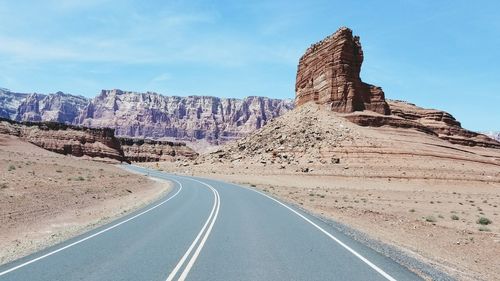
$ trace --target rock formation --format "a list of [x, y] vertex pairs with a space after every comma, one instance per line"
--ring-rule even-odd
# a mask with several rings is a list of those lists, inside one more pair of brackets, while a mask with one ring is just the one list
[[[281, 169], [285, 173], [297, 172], [310, 173], [320, 169], [326, 174], [335, 173], [341, 176], [346, 173], [346, 169], [353, 168], [355, 174], [362, 176], [388, 172], [397, 177], [407, 178], [417, 165], [430, 171], [429, 175], [436, 176], [430, 167], [441, 161], [461, 161], [465, 163], [480, 163], [500, 167], [499, 150], [489, 148], [465, 147], [453, 144], [448, 139], [436, 137], [436, 133], [431, 130], [424, 132], [399, 127], [395, 128], [388, 126], [379, 127], [367, 126], [359, 126], [345, 119], [344, 115], [326, 109], [321, 105], [307, 103], [275, 119], [266, 126], [237, 141], [226, 144], [214, 152], [202, 155], [196, 159], [196, 164], [210, 168], [221, 164], [227, 167], [238, 167], [251, 173], [258, 174], [258, 167], [269, 167], [269, 169]], [[387, 116], [374, 113], [370, 116], [390, 118], [396, 120], [420, 123], [395, 116]], [[371, 172], [364, 171], [364, 167], [370, 167]], [[414, 167], [407, 170], [400, 168], [405, 167]], [[496, 177], [500, 176], [497, 170]]]
[[389, 107], [385, 101], [384, 94], [381, 88], [362, 82], [360, 78], [360, 72], [363, 59], [363, 53], [359, 39], [359, 37], [352, 35], [352, 30], [343, 27], [332, 35], [317, 43], [312, 45], [300, 59], [298, 67], [296, 83], [296, 105], [299, 106], [309, 101], [313, 101], [319, 104], [326, 104], [335, 112], [347, 113], [357, 111], [369, 110], [386, 115], [390, 113]]
[[23, 93], [17, 93], [10, 91], [6, 89], [0, 88], [0, 118], [5, 118], [14, 120], [16, 117], [18, 108], [28, 95]]
[[191, 141], [206, 139], [211, 143], [216, 144], [244, 136], [263, 126], [270, 120], [292, 109], [293, 105], [290, 100], [283, 100], [260, 97], [249, 97], [242, 99], [223, 98], [200, 96], [179, 97], [175, 96], [168, 97], [153, 93], [143, 93], [127, 92], [119, 90], [103, 90], [100, 95], [93, 99], [85, 109], [76, 123], [86, 126], [95, 127], [114, 127], [118, 136], [160, 138], [165, 137], [178, 140]]
[[289, 100], [272, 99], [263, 97], [248, 97], [243, 99], [223, 98], [200, 96], [179, 97], [173, 96], [164, 96], [154, 93], [140, 93], [117, 90], [103, 90], [100, 95], [92, 99], [66, 94], [60, 92], [48, 95], [36, 94], [18, 94], [6, 90], [0, 92], [0, 113], [2, 117], [20, 121], [34, 121], [38, 122], [51, 121], [89, 127], [107, 127], [115, 129], [115, 133], [120, 136], [139, 138], [167, 138], [187, 141], [206, 140], [210, 143], [217, 144], [244, 136], [263, 126], [270, 120], [285, 113], [293, 108], [293, 102]]
[[65, 155], [72, 155], [78, 157], [85, 156], [103, 158], [126, 162], [119, 143], [114, 135], [114, 130], [107, 128], [103, 128], [97, 129], [81, 127], [52, 122], [35, 123], [31, 122], [25, 122], [21, 123], [5, 119], [0, 120], [0, 133], [14, 135], [26, 141], [48, 150]]
[[77, 96], [60, 92], [57, 93], [46, 95], [34, 93], [27, 96], [21, 103], [18, 108], [15, 120], [20, 121], [34, 121], [38, 122], [42, 121], [47, 122], [55, 122], [71, 124], [75, 124], [75, 120], [80, 114], [83, 109], [89, 102], [87, 98], [81, 96]]
[[117, 139], [119, 140], [126, 159], [132, 162], [148, 162], [169, 161], [173, 161], [179, 159], [192, 159], [197, 158], [198, 154], [181, 142], [158, 141], [147, 139], [119, 138]]
[[359, 76], [363, 59], [363, 54], [358, 36], [353, 36], [350, 29], [343, 27], [332, 35], [317, 43], [312, 45], [300, 59], [297, 73], [296, 88], [296, 106], [302, 106], [306, 103], [311, 101], [339, 113], [348, 120], [359, 125], [376, 127], [385, 126], [413, 129], [432, 135], [456, 144], [487, 147], [500, 148], [499, 142], [485, 135], [464, 129], [458, 121], [449, 113], [439, 110], [420, 108], [413, 104], [400, 101], [386, 101], [382, 89], [362, 82]]
[[24, 140], [40, 147], [57, 153], [79, 157], [85, 156], [102, 159], [110, 159], [122, 162], [143, 162], [177, 160], [177, 159], [192, 158], [197, 155], [194, 151], [183, 143], [165, 142], [146, 140], [121, 139], [115, 137], [114, 129], [106, 128], [94, 128], [82, 127], [53, 122], [18, 122], [1, 118], [0, 121], [0, 134], [7, 134], [16, 136]]

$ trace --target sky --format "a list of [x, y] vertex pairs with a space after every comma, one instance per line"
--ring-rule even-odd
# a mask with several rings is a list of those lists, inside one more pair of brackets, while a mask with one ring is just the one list
[[225, 97], [266, 96], [276, 98], [294, 98], [295, 77], [299, 58], [309, 46], [334, 32], [341, 26], [350, 27], [361, 39], [365, 58], [361, 75], [363, 81], [382, 87], [388, 98], [409, 101], [423, 107], [442, 109], [452, 113], [465, 128], [483, 131], [500, 129], [500, 6], [499, 1], [423, 0], [387, 1], [364, 0], [286, 1], [257, 0], [251, 1], [136, 1], [76, 0], [14, 1], [0, 0], [0, 86], [18, 92], [52, 93], [58, 91], [93, 97], [103, 89], [118, 89], [144, 92], [152, 91], [167, 95], [207, 95]]

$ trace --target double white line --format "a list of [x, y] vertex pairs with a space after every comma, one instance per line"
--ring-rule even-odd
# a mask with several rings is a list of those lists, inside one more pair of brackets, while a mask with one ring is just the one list
[[[220, 205], [220, 199], [219, 194], [215, 188], [208, 184], [198, 180], [189, 178], [185, 178], [202, 184], [206, 186], [213, 192], [214, 196], [214, 204], [210, 213], [204, 225], [193, 242], [165, 281], [172, 281], [176, 277], [190, 255], [191, 257], [184, 269], [177, 280], [180, 281], [184, 281], [199, 255], [207, 239], [211, 232], [215, 222], [218, 216]], [[197, 248], [191, 256], [191, 253], [195, 247]]]

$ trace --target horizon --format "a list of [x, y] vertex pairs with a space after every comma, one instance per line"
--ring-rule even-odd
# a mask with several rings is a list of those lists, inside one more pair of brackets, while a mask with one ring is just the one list
[[499, 57], [494, 55], [500, 44], [500, 25], [494, 21], [499, 4], [492, 1], [473, 6], [464, 1], [444, 1], [437, 4], [430, 1], [410, 1], [403, 4], [396, 2], [376, 4], [317, 1], [305, 3], [290, 3], [282, 1], [245, 3], [211, 2], [154, 1], [146, 4], [132, 1], [93, 1], [84, 2], [72, 1], [38, 3], [34, 1], [22, 1], [0, 4], [0, 60], [4, 69], [0, 73], [0, 86], [16, 92], [54, 93], [58, 91], [91, 98], [99, 94], [102, 89], [122, 89], [135, 92], [153, 92], [168, 96], [211, 96], [225, 98], [242, 98], [248, 96], [295, 99], [295, 77], [299, 59], [309, 46], [325, 38], [342, 26], [347, 26], [360, 38], [364, 54], [361, 76], [364, 82], [382, 87], [388, 99], [404, 100], [425, 108], [433, 108], [448, 111], [466, 128], [478, 131], [499, 131], [500, 112], [496, 105], [500, 103], [497, 65], [500, 61]]

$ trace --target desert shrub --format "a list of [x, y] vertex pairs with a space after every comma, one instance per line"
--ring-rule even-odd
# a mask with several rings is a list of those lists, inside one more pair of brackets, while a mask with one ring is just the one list
[[452, 215], [451, 218], [453, 220], [459, 220], [459, 217], [456, 215]]
[[493, 222], [489, 219], [485, 217], [482, 217], [477, 220], [477, 224], [486, 225], [488, 225], [492, 223]]
[[9, 165], [8, 170], [8, 171], [12, 171], [16, 169], [17, 168], [13, 165]]
[[431, 216], [427, 216], [426, 218], [425, 216], [425, 221], [430, 222], [436, 222], [437, 221], [435, 217]]

